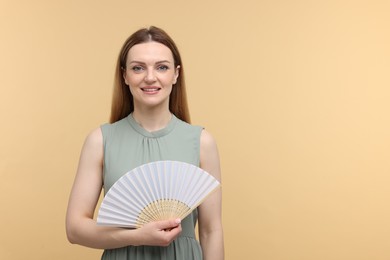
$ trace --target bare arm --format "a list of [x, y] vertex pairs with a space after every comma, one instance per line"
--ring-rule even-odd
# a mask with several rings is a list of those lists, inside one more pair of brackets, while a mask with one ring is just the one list
[[180, 234], [181, 230], [180, 220], [170, 220], [150, 223], [139, 229], [127, 229], [97, 226], [93, 216], [102, 188], [103, 183], [102, 179], [103, 159], [103, 136], [99, 127], [91, 133], [86, 139], [82, 149], [78, 168], [69, 200], [66, 218], [66, 229], [68, 240], [72, 243], [76, 243], [87, 247], [104, 249], [115, 248], [131, 245], [152, 245], [167, 246]]
[[[224, 260], [224, 249], [223, 232], [221, 215], [222, 207], [222, 192], [220, 188], [208, 197], [199, 207], [199, 226], [200, 242], [202, 247], [204, 260]], [[218, 180], [221, 181], [221, 174], [219, 156], [217, 146], [212, 136], [208, 132], [204, 130], [201, 136], [201, 142], [200, 167], [212, 175]]]

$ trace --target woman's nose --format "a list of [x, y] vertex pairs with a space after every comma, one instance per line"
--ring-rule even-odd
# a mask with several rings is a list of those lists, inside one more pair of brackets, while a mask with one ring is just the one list
[[146, 71], [145, 80], [147, 82], [152, 82], [156, 80], [156, 78], [155, 71], [153, 69], [149, 69]]

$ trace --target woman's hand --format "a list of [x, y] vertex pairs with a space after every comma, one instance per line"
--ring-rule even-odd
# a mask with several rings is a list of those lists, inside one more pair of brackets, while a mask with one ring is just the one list
[[172, 219], [170, 220], [158, 221], [149, 223], [134, 231], [138, 232], [137, 236], [139, 239], [139, 245], [162, 246], [168, 246], [172, 241], [178, 237], [182, 230], [181, 225], [181, 219]]

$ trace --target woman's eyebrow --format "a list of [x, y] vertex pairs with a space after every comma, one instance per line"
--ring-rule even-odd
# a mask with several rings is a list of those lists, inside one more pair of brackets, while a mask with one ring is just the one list
[[[141, 64], [146, 64], [145, 62], [134, 60], [135, 61], [130, 61], [129, 65], [130, 64], [134, 64], [132, 63]], [[155, 64], [166, 63], [172, 63], [168, 60], [163, 60], [155, 62]]]

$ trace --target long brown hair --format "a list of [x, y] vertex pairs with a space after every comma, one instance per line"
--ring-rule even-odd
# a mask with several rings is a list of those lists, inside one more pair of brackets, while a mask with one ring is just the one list
[[110, 122], [112, 123], [120, 120], [124, 118], [134, 111], [134, 105], [133, 98], [128, 85], [126, 85], [123, 77], [123, 73], [126, 68], [126, 64], [128, 52], [134, 45], [152, 41], [158, 42], [168, 47], [172, 53], [175, 67], [179, 66], [179, 75], [170, 95], [169, 102], [169, 110], [178, 118], [190, 124], [190, 117], [186, 94], [183, 65], [180, 54], [176, 45], [169, 35], [161, 29], [153, 26], [150, 27], [141, 29], [132, 34], [125, 42], [122, 47], [118, 57], [115, 74], [113, 95], [112, 100]]

